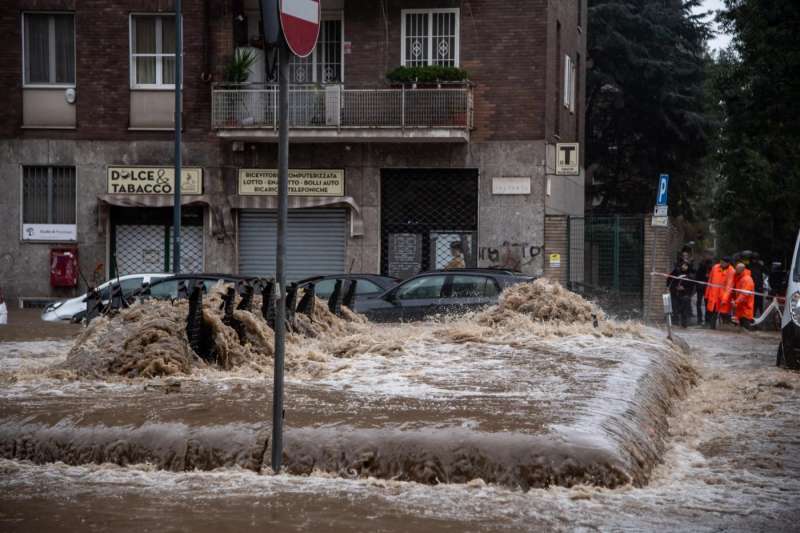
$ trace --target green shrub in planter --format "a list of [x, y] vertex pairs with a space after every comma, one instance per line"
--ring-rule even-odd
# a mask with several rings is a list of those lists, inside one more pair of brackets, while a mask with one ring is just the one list
[[401, 67], [401, 66], [387, 73], [387, 79], [393, 83], [427, 83], [450, 82], [458, 82], [468, 80], [468, 74], [465, 70], [455, 67], [433, 66]]
[[224, 81], [232, 83], [243, 83], [247, 82], [251, 69], [256, 61], [255, 53], [250, 49], [237, 48], [233, 56], [224, 69]]

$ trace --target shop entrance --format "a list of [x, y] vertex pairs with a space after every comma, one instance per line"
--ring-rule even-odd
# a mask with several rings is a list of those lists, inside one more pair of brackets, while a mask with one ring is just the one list
[[[140, 273], [172, 272], [172, 208], [135, 208], [111, 207], [111, 235], [109, 266], [110, 276]], [[186, 272], [203, 272], [203, 208], [184, 206], [182, 210], [181, 241], [181, 271]]]
[[454, 259], [454, 250], [462, 252], [465, 267], [476, 267], [477, 261], [478, 171], [474, 169], [383, 169], [381, 173], [381, 270], [384, 275], [406, 278], [422, 271], [443, 269]]

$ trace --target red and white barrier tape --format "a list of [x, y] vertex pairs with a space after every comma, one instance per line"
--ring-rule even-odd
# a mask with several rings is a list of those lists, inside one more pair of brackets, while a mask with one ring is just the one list
[[[681, 279], [686, 282], [717, 288], [727, 289], [726, 285], [713, 284], [706, 282], [691, 279], [658, 272], [651, 272], [651, 276], [658, 276], [675, 279]], [[784, 299], [782, 296], [772, 295], [765, 293], [750, 291], [742, 289], [730, 288], [731, 292], [737, 292], [745, 294], [751, 294], [757, 296], [762, 296], [766, 298], [772, 298], [780, 300]]]

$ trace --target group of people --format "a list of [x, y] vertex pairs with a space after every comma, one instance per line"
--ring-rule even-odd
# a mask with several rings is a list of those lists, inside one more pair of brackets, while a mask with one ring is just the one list
[[681, 253], [672, 272], [667, 280], [667, 286], [670, 292], [673, 308], [673, 320], [682, 327], [686, 328], [692, 313], [692, 298], [696, 297], [695, 304], [697, 324], [715, 329], [719, 320], [724, 323], [733, 322], [745, 328], [751, 327], [755, 314], [763, 312], [763, 297], [759, 293], [763, 293], [765, 280], [763, 262], [756, 253], [738, 257], [735, 262], [727, 255], [714, 264], [712, 253], [706, 252], [700, 263], [694, 264], [690, 248], [684, 248]]

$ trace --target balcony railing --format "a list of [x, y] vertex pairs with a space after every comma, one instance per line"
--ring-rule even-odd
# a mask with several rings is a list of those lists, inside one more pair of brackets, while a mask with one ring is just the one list
[[[430, 88], [345, 89], [340, 84], [321, 87], [292, 86], [289, 93], [289, 118], [291, 128], [328, 129], [443, 129], [468, 130], [472, 128], [472, 90], [466, 86]], [[272, 84], [217, 84], [212, 89], [212, 127], [219, 130], [232, 129], [278, 129], [278, 88]]]

